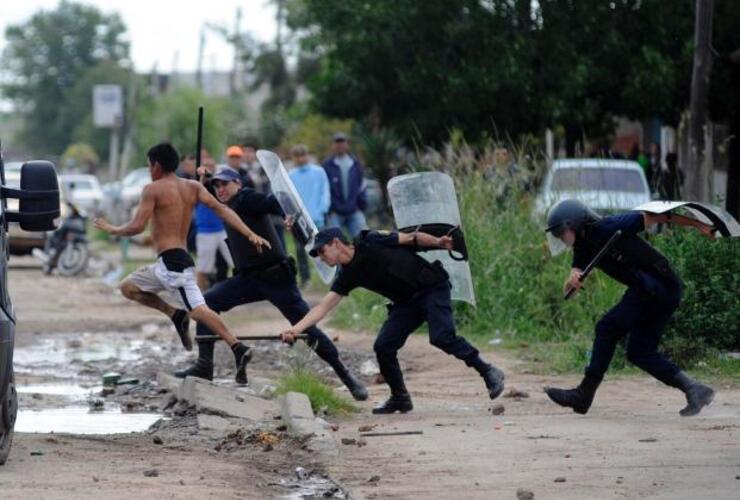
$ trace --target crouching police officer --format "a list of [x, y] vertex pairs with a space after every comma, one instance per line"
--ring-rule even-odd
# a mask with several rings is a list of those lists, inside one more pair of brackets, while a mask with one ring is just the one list
[[418, 250], [436, 248], [453, 249], [453, 240], [448, 236], [439, 238], [420, 232], [408, 234], [404, 233], [362, 231], [350, 245], [339, 228], [331, 227], [320, 231], [310, 252], [313, 257], [319, 256], [329, 266], [339, 265], [340, 269], [329, 293], [304, 318], [282, 334], [284, 341], [291, 343], [296, 335], [318, 323], [355, 288], [362, 287], [383, 295], [394, 303], [389, 308], [389, 315], [381, 329], [374, 346], [380, 370], [391, 391], [391, 396], [385, 403], [372, 411], [376, 414], [393, 413], [397, 411], [404, 413], [413, 409], [411, 398], [405, 386], [397, 355], [409, 335], [426, 321], [428, 325], [431, 344], [456, 357], [477, 370], [484, 380], [492, 400], [501, 394], [504, 387], [504, 374], [481, 358], [478, 351], [462, 337], [456, 335], [451, 305], [450, 284], [447, 273], [439, 262], [430, 263], [416, 254]]
[[714, 390], [694, 380], [658, 351], [658, 345], [665, 327], [679, 304], [682, 293], [682, 283], [664, 256], [637, 235], [650, 225], [669, 222], [694, 227], [706, 236], [713, 238], [714, 228], [691, 218], [669, 214], [653, 214], [634, 211], [602, 218], [577, 200], [564, 200], [552, 207], [548, 215], [546, 231], [551, 252], [554, 256], [569, 247], [573, 248], [572, 271], [564, 286], [564, 291], [581, 289], [581, 272], [618, 230], [622, 232], [613, 248], [606, 253], [597, 266], [608, 275], [628, 287], [620, 302], [604, 315], [596, 324], [591, 360], [581, 384], [573, 389], [545, 388], [551, 400], [580, 414], [586, 414], [612, 358], [618, 341], [629, 334], [626, 352], [628, 360], [665, 384], [682, 390], [686, 394], [687, 406], [679, 411], [682, 416], [696, 415], [713, 400]]
[[[212, 182], [218, 199], [233, 209], [242, 220], [249, 224], [255, 232], [270, 242], [271, 248], [259, 252], [238, 232], [227, 228], [228, 242], [238, 274], [216, 285], [207, 291], [204, 297], [209, 307], [219, 314], [239, 305], [266, 300], [273, 304], [291, 324], [298, 322], [309, 310], [308, 304], [304, 301], [296, 284], [294, 263], [288, 258], [276, 232], [271, 216], [284, 214], [275, 196], [261, 193], [248, 187], [242, 188], [241, 178], [235, 170], [226, 168], [212, 177]], [[366, 388], [357, 380], [341, 361], [335, 345], [320, 329], [315, 327], [305, 330], [309, 338], [307, 342], [316, 352], [318, 356], [329, 364], [357, 400], [366, 400], [368, 395]], [[199, 342], [199, 356], [195, 364], [174, 374], [179, 377], [194, 376], [212, 380], [214, 342]], [[246, 369], [237, 371], [237, 382], [247, 384]], [[205, 325], [199, 324], [196, 335], [210, 335], [211, 331]]]

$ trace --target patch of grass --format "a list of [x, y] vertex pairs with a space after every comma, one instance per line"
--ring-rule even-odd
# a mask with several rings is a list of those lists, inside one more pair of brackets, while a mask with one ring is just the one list
[[302, 368], [298, 368], [290, 371], [279, 379], [276, 394], [284, 394], [288, 392], [299, 392], [307, 395], [311, 403], [314, 412], [325, 411], [330, 415], [336, 415], [348, 413], [356, 410], [355, 406], [345, 399], [339, 396], [314, 373]]

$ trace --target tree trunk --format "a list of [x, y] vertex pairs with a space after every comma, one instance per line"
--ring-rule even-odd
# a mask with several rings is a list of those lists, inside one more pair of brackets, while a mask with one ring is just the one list
[[[566, 125], [565, 128], [566, 150], [566, 156], [569, 158], [574, 158], [576, 155], [576, 147], [582, 138], [580, 132], [580, 127], [573, 125]], [[583, 151], [580, 152], [583, 154]]]
[[[740, 218], [740, 109], [736, 106], [731, 113], [730, 126], [729, 162], [728, 167], [726, 193], [726, 210], [736, 218]], [[730, 61], [732, 65], [732, 84], [735, 90], [736, 95], [740, 94], [740, 48], [730, 56]]]
[[689, 159], [685, 185], [686, 198], [693, 201], [711, 201], [711, 169], [706, 160], [705, 128], [707, 124], [707, 109], [709, 84], [712, 61], [711, 47], [713, 8], [714, 0], [696, 0], [695, 27], [695, 43], [691, 89], [689, 139]]

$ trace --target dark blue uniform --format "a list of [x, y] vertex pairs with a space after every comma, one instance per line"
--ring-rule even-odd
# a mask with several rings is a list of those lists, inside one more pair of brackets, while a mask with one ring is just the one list
[[[228, 227], [229, 243], [238, 273], [234, 276], [210, 288], [204, 295], [207, 306], [217, 313], [226, 312], [236, 306], [265, 300], [274, 305], [291, 324], [295, 324], [309, 312], [310, 308], [303, 299], [297, 286], [293, 266], [288, 260], [280, 243], [270, 232], [275, 230], [270, 216], [282, 216], [283, 212], [275, 197], [247, 187], [242, 189], [228, 204], [257, 234], [270, 241], [273, 248], [258, 254], [251, 244], [240, 234]], [[340, 361], [336, 347], [324, 332], [315, 326], [304, 331], [309, 337], [308, 342], [320, 357], [332, 366], [341, 378], [347, 370]], [[212, 366], [214, 344], [210, 342], [199, 342], [199, 362]], [[196, 335], [213, 335], [212, 331], [204, 324], [199, 322]]]
[[597, 322], [591, 360], [585, 374], [598, 380], [602, 379], [608, 368], [618, 341], [628, 335], [627, 354], [628, 360], [664, 383], [669, 385], [680, 369], [657, 350], [662, 333], [681, 300], [682, 286], [679, 278], [671, 268], [665, 257], [636, 234], [644, 230], [644, 218], [642, 212], [629, 212], [604, 218], [587, 226], [583, 237], [579, 236], [575, 242], [572, 265], [576, 268], [583, 269], [616, 231], [621, 230], [623, 234], [613, 250], [606, 255], [598, 267], [612, 277], [628, 287], [621, 300]]
[[363, 231], [354, 241], [355, 254], [351, 261], [341, 267], [331, 290], [336, 293], [345, 296], [359, 286], [380, 294], [391, 300], [388, 317], [383, 325], [375, 342], [374, 347], [381, 372], [394, 394], [405, 391], [402, 373], [396, 355], [410, 334], [427, 321], [430, 343], [481, 372], [491, 367], [480, 358], [478, 350], [457, 334], [452, 313], [449, 278], [447, 274], [439, 263], [430, 263], [416, 255], [413, 248], [399, 245], [399, 233]]

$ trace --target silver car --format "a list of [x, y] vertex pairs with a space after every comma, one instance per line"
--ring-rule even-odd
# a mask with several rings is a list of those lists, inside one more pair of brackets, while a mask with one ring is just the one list
[[103, 200], [103, 192], [96, 176], [88, 174], [65, 174], [60, 176], [60, 182], [66, 195], [68, 200], [72, 201], [75, 205], [81, 209], [89, 216], [96, 216], [101, 213]]
[[643, 171], [639, 164], [633, 161], [604, 159], [563, 159], [554, 161], [544, 181], [542, 191], [536, 201], [534, 210], [536, 215], [544, 216], [552, 205], [563, 199], [578, 199], [597, 212], [604, 214], [626, 211], [651, 200], [651, 194]]

